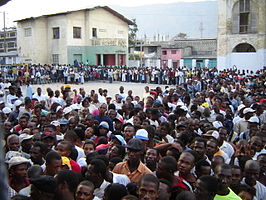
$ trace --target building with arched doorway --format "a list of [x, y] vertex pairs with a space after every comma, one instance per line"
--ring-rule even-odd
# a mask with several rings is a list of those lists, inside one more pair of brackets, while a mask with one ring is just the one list
[[254, 71], [263, 68], [266, 64], [266, 0], [219, 0], [219, 11], [218, 34], [217, 63], [219, 69], [233, 68], [249, 70], [253, 70]]

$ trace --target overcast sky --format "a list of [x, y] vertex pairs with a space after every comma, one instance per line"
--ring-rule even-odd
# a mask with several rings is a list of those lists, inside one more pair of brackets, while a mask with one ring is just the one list
[[49, 14], [59, 12], [72, 10], [101, 5], [113, 6], [111, 5], [129, 6], [131, 7], [152, 4], [171, 3], [183, 1], [181, 2], [188, 2], [207, 1], [205, 0], [11, 0], [10, 2], [0, 8], [0, 28], [3, 29], [3, 12], [6, 11], [6, 27], [14, 26], [13, 20], [22, 19], [28, 17], [37, 16], [45, 14]]

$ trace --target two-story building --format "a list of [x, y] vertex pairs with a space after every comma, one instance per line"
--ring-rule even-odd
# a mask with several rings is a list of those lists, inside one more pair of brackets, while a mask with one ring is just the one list
[[85, 63], [92, 65], [106, 65], [110, 66], [115, 65], [127, 65], [128, 49], [128, 25], [133, 24], [133, 22], [107, 6], [97, 6], [97, 7], [73, 11], [71, 11], [17, 20], [17, 44], [22, 63], [59, 64], [74, 64], [74, 61]]

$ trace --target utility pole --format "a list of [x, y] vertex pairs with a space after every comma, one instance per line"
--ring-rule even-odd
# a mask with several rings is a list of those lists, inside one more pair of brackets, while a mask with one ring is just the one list
[[6, 54], [6, 32], [5, 19], [5, 12], [3, 12], [3, 17], [4, 31], [4, 51]]

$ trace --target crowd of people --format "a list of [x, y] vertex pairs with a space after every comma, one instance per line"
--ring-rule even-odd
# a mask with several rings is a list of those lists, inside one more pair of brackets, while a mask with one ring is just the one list
[[[147, 84], [142, 96], [136, 96], [132, 90], [120, 87], [116, 94], [110, 94], [107, 89], [99, 88], [89, 91], [82, 88], [74, 90], [71, 83], [84, 83], [85, 73], [83, 80], [64, 74], [77, 69], [52, 68], [35, 66], [24, 68], [17, 68], [17, 73], [2, 73], [0, 84], [0, 113], [2, 124], [1, 133], [8, 179], [6, 185], [9, 199], [43, 200], [167, 200], [266, 200], [266, 95], [265, 69], [256, 72], [231, 70], [219, 71], [215, 69], [191, 70], [159, 70], [155, 68], [147, 69], [150, 73], [144, 78], [136, 78], [134, 69], [101, 69], [102, 77], [122, 81], [136, 81], [145, 83], [166, 83], [170, 86], [151, 88]], [[37, 74], [48, 70], [52, 81], [67, 82], [59, 89], [54, 91], [50, 88], [38, 87], [36, 91], [32, 90], [33, 77], [37, 84], [42, 83]], [[26, 94], [21, 91], [22, 71], [26, 87]], [[146, 67], [136, 72], [145, 74]], [[83, 67], [76, 71], [83, 73]], [[95, 69], [90, 68], [89, 73]], [[121, 71], [116, 75], [116, 70]]]
[[[67, 84], [69, 83], [74, 84], [83, 84], [89, 81], [102, 80], [109, 81], [111, 84], [113, 81], [128, 82], [150, 83], [157, 84], [169, 84], [167, 85], [184, 84], [189, 79], [193, 77], [211, 79], [219, 73], [216, 68], [210, 69], [206, 68], [190, 69], [185, 66], [183, 67], [174, 68], [142, 67], [137, 67], [117, 66], [113, 67], [101, 66], [93, 66], [84, 64], [76, 65], [29, 65], [7, 66], [1, 66], [0, 74], [5, 80], [14, 81], [20, 81], [23, 85], [28, 81], [32, 84], [40, 84], [61, 82]], [[249, 70], [236, 70], [233, 68], [226, 71], [231, 73], [237, 72], [238, 76], [241, 78], [248, 75], [262, 75], [262, 70], [255, 71]]]

